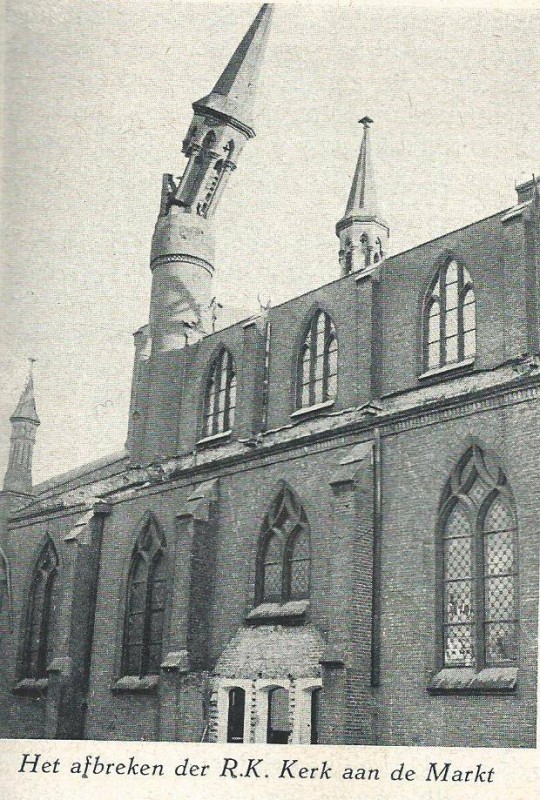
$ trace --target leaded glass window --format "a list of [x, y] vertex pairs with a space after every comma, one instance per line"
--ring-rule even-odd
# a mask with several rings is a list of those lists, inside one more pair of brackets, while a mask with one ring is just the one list
[[469, 272], [463, 264], [451, 258], [436, 274], [424, 301], [423, 334], [424, 343], [423, 364], [425, 370], [434, 369], [476, 357], [476, 311], [474, 290]]
[[167, 593], [164, 551], [166, 544], [153, 517], [149, 516], [145, 522], [137, 539], [132, 557], [128, 581], [127, 602], [123, 652], [123, 675], [141, 676], [159, 673], [162, 655], [163, 625]]
[[442, 539], [443, 577], [443, 660], [446, 667], [473, 667], [496, 666], [515, 663], [517, 659], [517, 613], [515, 602], [517, 525], [511, 492], [504, 474], [494, 459], [474, 444], [461, 459], [445, 487], [440, 512]]
[[203, 436], [209, 436], [231, 430], [234, 424], [236, 401], [236, 377], [233, 358], [231, 354], [227, 349], [222, 349], [214, 360], [210, 372], [206, 388], [204, 410]]
[[338, 347], [335, 327], [329, 315], [321, 310], [313, 315], [303, 341], [298, 364], [297, 385], [297, 396], [296, 400], [297, 408], [309, 407], [324, 402], [335, 399], [337, 392]]
[[33, 573], [30, 591], [26, 623], [23, 657], [23, 674], [25, 678], [39, 679], [47, 677], [47, 668], [52, 658], [52, 650], [53, 638], [51, 630], [54, 610], [53, 597], [54, 585], [58, 569], [58, 557], [52, 541], [49, 537], [40, 554]]
[[305, 512], [299, 500], [289, 487], [284, 485], [277, 495], [263, 522], [259, 555], [257, 602], [285, 602], [291, 599], [300, 599], [309, 597], [311, 556], [309, 526]]

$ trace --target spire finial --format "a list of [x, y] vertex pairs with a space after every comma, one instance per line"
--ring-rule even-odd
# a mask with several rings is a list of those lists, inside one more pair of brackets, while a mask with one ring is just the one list
[[366, 115], [361, 120], [360, 118], [359, 123], [363, 125], [364, 129], [370, 128], [371, 123], [372, 125], [374, 121], [370, 117]]
[[28, 375], [29, 378], [33, 377], [33, 369], [34, 363], [38, 361], [39, 360], [35, 357], [28, 357], [29, 366]]

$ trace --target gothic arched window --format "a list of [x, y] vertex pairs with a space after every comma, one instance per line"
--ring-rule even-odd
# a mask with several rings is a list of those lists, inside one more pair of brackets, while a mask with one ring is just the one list
[[49, 537], [40, 554], [33, 572], [28, 605], [23, 652], [23, 678], [39, 679], [47, 677], [47, 668], [52, 658], [52, 650], [53, 592], [58, 569], [58, 557], [52, 541]]
[[424, 300], [423, 323], [423, 366], [426, 371], [474, 358], [476, 351], [476, 317], [474, 289], [470, 275], [464, 265], [455, 260], [451, 259], [437, 271]]
[[166, 543], [153, 517], [149, 515], [139, 534], [133, 551], [128, 579], [126, 614], [124, 633], [122, 675], [143, 676], [159, 673], [162, 657], [163, 627], [167, 593], [164, 551]]
[[328, 314], [320, 310], [313, 315], [303, 341], [298, 364], [296, 405], [298, 409], [315, 405], [335, 399], [337, 392], [338, 347], [335, 328], [332, 320]]
[[236, 400], [236, 377], [233, 358], [230, 352], [223, 348], [213, 361], [206, 387], [204, 409], [203, 436], [205, 437], [232, 430], [234, 423]]
[[445, 667], [472, 667], [477, 669], [515, 664], [517, 657], [517, 614], [515, 592], [517, 573], [516, 555], [517, 539], [517, 523], [512, 495], [506, 477], [494, 459], [474, 444], [460, 460], [448, 481], [443, 494], [439, 513], [443, 568], [441, 593], [442, 603], [442, 619], [443, 663]]
[[285, 602], [309, 597], [310, 587], [310, 567], [311, 563], [310, 532], [306, 514], [299, 500], [287, 486], [283, 486], [277, 495], [263, 521], [259, 553], [257, 589], [257, 602]]

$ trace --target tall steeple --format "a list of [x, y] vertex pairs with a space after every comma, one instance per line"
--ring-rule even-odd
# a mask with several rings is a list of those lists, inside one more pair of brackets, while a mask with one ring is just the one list
[[32, 369], [31, 367], [29, 374], [17, 406], [10, 418], [12, 425], [9, 459], [4, 481], [4, 491], [20, 493], [30, 493], [32, 488], [32, 463], [36, 432], [40, 422], [36, 409]]
[[150, 326], [153, 353], [165, 352], [180, 348], [205, 334], [205, 318], [212, 295], [211, 282], [214, 270], [214, 242], [211, 221], [230, 174], [236, 168], [239, 155], [247, 140], [255, 136], [253, 125], [253, 104], [257, 80], [269, 31], [273, 5], [264, 4], [210, 93], [193, 104], [194, 116], [183, 141], [182, 152], [189, 159], [181, 179], [169, 174], [163, 175], [161, 205], [152, 243], [151, 264], [153, 275]]
[[344, 216], [336, 225], [336, 233], [340, 241], [339, 257], [342, 275], [346, 275], [353, 271], [363, 270], [381, 261], [385, 257], [390, 229], [379, 213], [374, 172], [371, 158], [370, 129], [373, 120], [366, 116], [359, 120], [363, 127], [363, 136], [355, 172]]

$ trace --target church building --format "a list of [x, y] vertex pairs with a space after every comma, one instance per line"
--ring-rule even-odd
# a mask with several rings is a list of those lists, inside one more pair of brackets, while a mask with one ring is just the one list
[[253, 105], [273, 8], [263, 5], [211, 92], [193, 104], [193, 118], [183, 141], [185, 168], [181, 178], [165, 174], [151, 251], [152, 286], [148, 324], [137, 330], [126, 451], [32, 486], [32, 454], [39, 423], [31, 374], [13, 416], [9, 463], [0, 500], [0, 735], [4, 737], [258, 743], [534, 747], [536, 739], [540, 423], [538, 409], [539, 384], [540, 187], [534, 178], [520, 185], [505, 210], [390, 257], [389, 227], [380, 210], [371, 160], [372, 120], [366, 115], [354, 179], [337, 228], [336, 280], [222, 330], [212, 330], [214, 236], [220, 236], [218, 206], [226, 202], [228, 180], [255, 135]]

